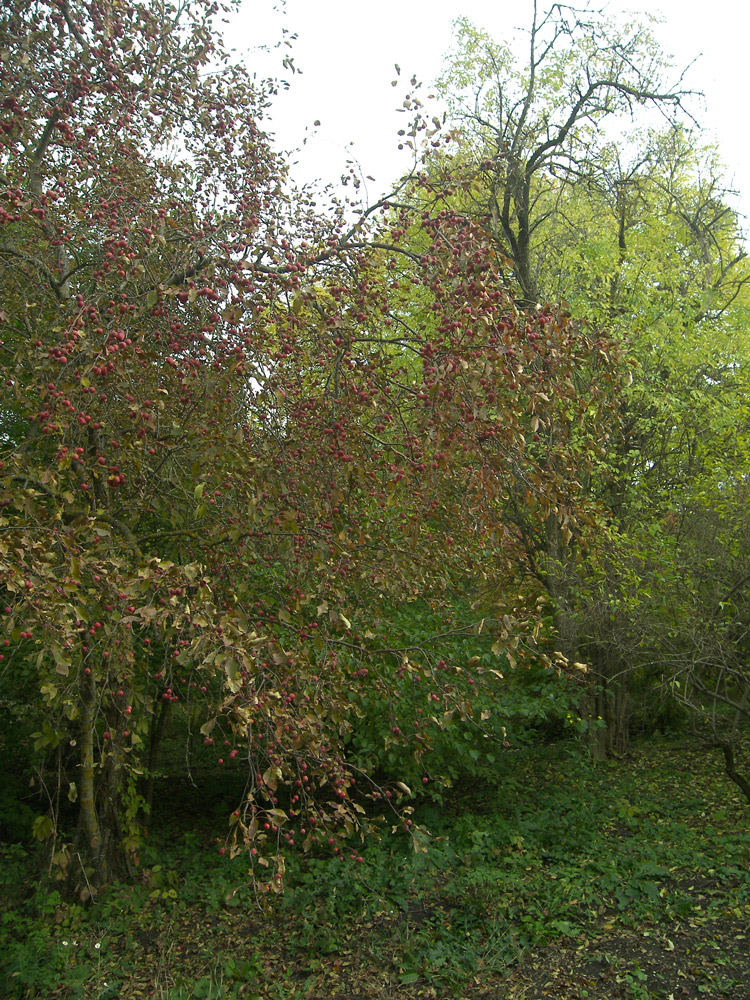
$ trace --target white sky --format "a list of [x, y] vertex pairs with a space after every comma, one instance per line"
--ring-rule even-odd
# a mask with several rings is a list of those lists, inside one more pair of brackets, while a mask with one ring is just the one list
[[[286, 6], [272, 0], [244, 0], [241, 14], [231, 27], [230, 43], [240, 51], [249, 51], [249, 65], [261, 75], [277, 75], [290, 80], [290, 90], [280, 93], [270, 116], [280, 147], [293, 150], [309, 135], [292, 173], [300, 182], [320, 178], [334, 183], [345, 169], [347, 156], [353, 153], [365, 174], [375, 176], [376, 184], [368, 183], [370, 196], [377, 197], [409, 164], [408, 155], [397, 151], [397, 132], [407, 116], [396, 112], [412, 74], [423, 82], [422, 94], [429, 93], [429, 84], [440, 72], [443, 56], [452, 44], [451, 20], [463, 14], [498, 38], [518, 37], [512, 29], [529, 25], [533, 0], [371, 0], [286, 0]], [[696, 106], [697, 118], [706, 126], [706, 141], [718, 142], [728, 178], [741, 193], [740, 209], [750, 216], [750, 137], [747, 82], [750, 11], [740, 0], [663, 0], [639, 6], [612, 0], [607, 8], [614, 12], [643, 9], [662, 14], [666, 22], [656, 28], [666, 53], [671, 55], [680, 71], [698, 56], [684, 83], [706, 94], [705, 107]], [[284, 27], [298, 36], [292, 49], [282, 48], [265, 55], [257, 47], [277, 41]], [[289, 53], [303, 73], [291, 75], [280, 63]], [[394, 63], [401, 65], [401, 85], [393, 89]], [[546, 9], [546, 0], [539, 0], [540, 9]]]

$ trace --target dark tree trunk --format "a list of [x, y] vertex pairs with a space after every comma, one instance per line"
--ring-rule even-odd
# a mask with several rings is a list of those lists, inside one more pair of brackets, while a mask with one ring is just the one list
[[[115, 732], [107, 741], [106, 755], [101, 767], [96, 766], [95, 757], [98, 711], [96, 681], [93, 671], [84, 676], [82, 687], [82, 704], [80, 737], [79, 802], [80, 827], [85, 841], [84, 868], [91, 870], [87, 876], [92, 886], [100, 886], [133, 874], [135, 845], [134, 838], [123, 831], [123, 816], [134, 830], [136, 824], [135, 815], [128, 815], [123, 800], [127, 779], [121, 761], [122, 748], [118, 745]], [[133, 802], [133, 813], [138, 808]]]
[[597, 744], [595, 756], [599, 759], [603, 759], [615, 753], [624, 753], [629, 745], [629, 675], [616, 660], [615, 662], [595, 663], [591, 665], [592, 703], [591, 719], [593, 732], [592, 737]]
[[154, 791], [154, 777], [162, 739], [170, 713], [171, 702], [160, 699], [159, 704], [152, 721], [150, 738], [149, 753], [144, 794], [145, 803], [144, 809], [149, 822], [150, 820]]
[[734, 752], [734, 747], [728, 743], [718, 744], [723, 753], [725, 762], [725, 771], [727, 776], [738, 786], [750, 805], [750, 781], [737, 771]]
[[102, 839], [96, 800], [94, 753], [95, 723], [96, 717], [96, 684], [93, 673], [84, 676], [82, 684], [82, 701], [80, 746], [79, 797], [80, 822], [86, 842], [87, 858], [93, 867], [93, 881], [98, 885], [106, 881], [102, 852]]

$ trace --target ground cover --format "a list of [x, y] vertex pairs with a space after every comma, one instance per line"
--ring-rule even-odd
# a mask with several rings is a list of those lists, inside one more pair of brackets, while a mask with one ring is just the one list
[[20, 844], [3, 847], [0, 925], [4, 997], [59, 1000], [120, 998], [297, 1000], [336, 997], [473, 998], [677, 1000], [702, 997], [750, 1000], [750, 837], [747, 807], [710, 757], [688, 742], [650, 739], [621, 758], [591, 767], [571, 741], [509, 753], [493, 785], [467, 782], [450, 790], [443, 805], [416, 802], [415, 820], [431, 831], [427, 852], [414, 852], [406, 834], [386, 829], [381, 841], [357, 846], [344, 860], [289, 855], [284, 895], [258, 899], [247, 881], [244, 862], [219, 853], [213, 812], [222, 808], [221, 798], [185, 797], [175, 824], [143, 851], [144, 873], [138, 884], [109, 886], [94, 905], [83, 905], [40, 881], [31, 850]]

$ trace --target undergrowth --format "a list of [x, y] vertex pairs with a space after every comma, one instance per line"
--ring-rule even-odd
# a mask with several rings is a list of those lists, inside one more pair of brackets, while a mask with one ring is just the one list
[[[679, 744], [653, 741], [625, 758], [592, 767], [569, 742], [517, 751], [495, 781], [454, 787], [444, 806], [415, 800], [414, 820], [431, 832], [424, 851], [416, 851], [400, 829], [361, 846], [346, 858], [289, 856], [284, 896], [257, 900], [242, 859], [229, 860], [200, 830], [173, 836], [165, 826], [142, 854], [144, 870], [139, 884], [108, 886], [94, 905], [84, 906], [39, 879], [39, 859], [24, 845], [2, 847], [0, 926], [5, 997], [13, 998], [206, 997], [298, 998], [330, 995], [357, 984], [371, 997], [376, 984], [460, 997], [471, 979], [505, 978], [527, 958], [544, 950], [638, 934], [667, 935], [750, 918], [750, 841], [746, 807], [728, 783], [717, 782], [711, 763]], [[624, 961], [602, 945], [602, 961], [621, 997], [658, 997], [637, 961]]]

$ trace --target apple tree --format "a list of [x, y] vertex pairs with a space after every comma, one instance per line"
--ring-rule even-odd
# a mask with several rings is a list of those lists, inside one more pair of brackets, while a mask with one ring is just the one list
[[[589, 388], [590, 420], [607, 424], [615, 380], [604, 349], [559, 311], [530, 317], [512, 303], [491, 238], [477, 224], [443, 208], [400, 208], [397, 196], [363, 209], [354, 224], [342, 205], [323, 216], [306, 192], [292, 192], [262, 126], [274, 84], [260, 84], [225, 54], [214, 21], [227, 8], [207, 3], [14, 2], [0, 12], [0, 335], [4, 398], [0, 415], [0, 543], [5, 691], [33, 690], [34, 748], [46, 801], [34, 832], [50, 842], [54, 865], [85, 892], [134, 871], [167, 714], [181, 711], [222, 766], [242, 774], [229, 850], [246, 850], [267, 889], [278, 888], [282, 873], [278, 847], [328, 845], [338, 852], [346, 836], [369, 829], [372, 803], [394, 810], [402, 791], [395, 780], [385, 787], [347, 760], [346, 745], [367, 687], [392, 700], [389, 673], [368, 669], [381, 650], [383, 598], [450, 605], [452, 595], [527, 557], [517, 528], [504, 517], [510, 488], [569, 538], [587, 525], [578, 472], [601, 447], [601, 436], [579, 437], [574, 367], [597, 360]], [[471, 714], [472, 661], [436, 674], [432, 663], [390, 649], [434, 702]], [[538, 621], [534, 592], [484, 617], [496, 658], [532, 640]], [[429, 747], [431, 713], [410, 737], [417, 760]], [[385, 739], [408, 739], [394, 723]], [[78, 812], [72, 837], [63, 818]]]

